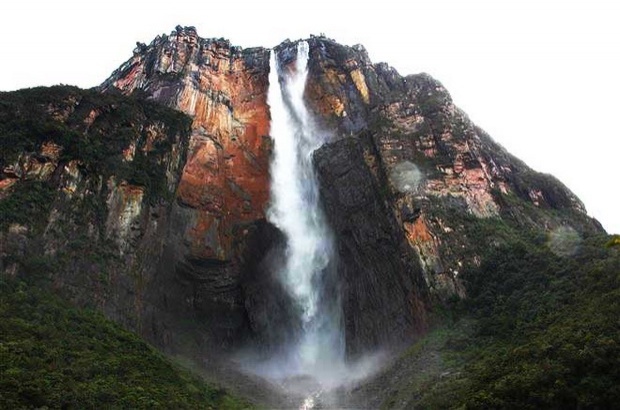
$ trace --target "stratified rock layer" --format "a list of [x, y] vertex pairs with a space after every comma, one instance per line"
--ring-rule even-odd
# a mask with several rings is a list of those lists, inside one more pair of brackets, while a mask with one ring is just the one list
[[[227, 349], [252, 341], [268, 349], [292, 338], [294, 304], [269, 268], [271, 259], [282, 257], [282, 235], [264, 220], [268, 203], [270, 153], [268, 91], [269, 49], [240, 49], [221, 39], [202, 39], [192, 27], [179, 27], [169, 35], [158, 36], [150, 45], [138, 44], [133, 56], [100, 86], [103, 95], [79, 91], [2, 95], [2, 137], [11, 148], [2, 154], [0, 194], [4, 208], [33, 217], [2, 224], [2, 271], [13, 276], [38, 267], [27, 260], [28, 249], [62, 261], [52, 281], [59, 290], [81, 305], [94, 306], [166, 350], [201, 355], [201, 349]], [[444, 86], [426, 74], [402, 76], [385, 64], [372, 64], [362, 46], [346, 47], [324, 37], [311, 37], [306, 99], [320, 128], [330, 138], [314, 155], [325, 212], [334, 233], [339, 258], [335, 261], [341, 295], [348, 355], [355, 356], [370, 350], [409, 343], [425, 330], [427, 313], [432, 304], [454, 296], [466, 297], [466, 288], [459, 278], [461, 268], [480, 262], [463, 229], [469, 219], [504, 219], [528, 229], [548, 231], [561, 226], [571, 227], [583, 236], [603, 229], [587, 216], [581, 202], [555, 178], [534, 172], [495, 143], [454, 105]], [[294, 60], [297, 43], [286, 41], [275, 48], [284, 67]], [[33, 141], [14, 140], [16, 129], [27, 129]], [[39, 119], [14, 125], [12, 120], [27, 112]], [[158, 107], [153, 101], [183, 112], [189, 117]], [[33, 202], [48, 204], [37, 209], [23, 205]], [[123, 98], [118, 93], [150, 101]]]
[[243, 50], [224, 40], [208, 40], [198, 37], [194, 28], [178, 28], [171, 35], [158, 37], [148, 46], [139, 45], [132, 58], [117, 70], [101, 87], [104, 92], [119, 90], [124, 94], [143, 93], [151, 99], [182, 111], [193, 119], [192, 132], [187, 163], [182, 173], [177, 195], [179, 205], [190, 209], [191, 221], [185, 227], [184, 238], [188, 243], [188, 258], [212, 259], [221, 262], [232, 260], [235, 237], [233, 230], [239, 223], [250, 222], [262, 217], [268, 197], [268, 173], [270, 142], [268, 138], [269, 124], [269, 112], [266, 102], [268, 83], [269, 51], [262, 48]]
[[[322, 37], [309, 38], [311, 51], [309, 82], [307, 86], [308, 101], [326, 131], [333, 134], [333, 140], [346, 139], [355, 142], [326, 144], [317, 154], [316, 159], [329, 216], [335, 226], [342, 226], [345, 214], [334, 213], [329, 198], [338, 195], [337, 208], [342, 212], [347, 202], [356, 203], [369, 196], [368, 185], [379, 185], [384, 212], [399, 223], [389, 233], [413, 250], [422, 267], [427, 286], [434, 296], [443, 299], [456, 295], [465, 297], [465, 288], [458, 278], [459, 269], [466, 264], [476, 263], [478, 256], [472, 253], [461, 222], [449, 217], [452, 213], [479, 218], [505, 218], [524, 227], [549, 231], [563, 225], [573, 226], [584, 235], [603, 230], [598, 222], [588, 217], [582, 202], [554, 177], [535, 172], [498, 145], [453, 104], [449, 94], [442, 85], [427, 74], [402, 76], [384, 63], [372, 64], [362, 46], [347, 47]], [[339, 156], [357, 173], [371, 171], [374, 182], [353, 183], [334, 174], [333, 156]], [[346, 229], [347, 235], [359, 235], [368, 225], [380, 223], [369, 215]]]
[[371, 154], [363, 149], [368, 147], [358, 139], [344, 139], [318, 150], [314, 156], [320, 177], [321, 190], [326, 213], [329, 217], [336, 239], [339, 257], [337, 270], [341, 276], [343, 309], [347, 342], [347, 352], [352, 355], [387, 346], [393, 346], [413, 339], [425, 329], [428, 297], [417, 258], [412, 248], [407, 244], [403, 230], [390, 209], [382, 186], [365, 162], [364, 157]]
[[164, 346], [171, 338], [162, 289], [173, 294], [174, 279], [160, 270], [171, 219], [172, 202], [186, 158], [190, 128], [190, 119], [178, 112], [153, 103], [60, 86], [0, 94], [3, 148], [1, 160], [2, 178], [0, 193], [2, 212], [0, 239], [2, 273], [11, 275], [26, 273], [26, 280], [49, 280], [53, 286], [78, 305], [96, 308], [123, 325]]
[[[269, 51], [261, 48], [243, 50], [222, 39], [201, 39], [191, 27], [178, 27], [172, 34], [158, 37], [149, 45], [138, 45], [132, 58], [120, 67], [101, 87], [103, 92], [121, 92], [127, 95], [141, 95], [184, 112], [192, 118], [192, 130], [186, 164], [180, 176], [172, 218], [174, 228], [170, 232], [164, 252], [167, 268], [174, 272], [183, 289], [182, 305], [210, 328], [209, 332], [217, 345], [230, 345], [243, 340], [248, 318], [244, 300], [252, 300], [252, 296], [242, 296], [241, 269], [247, 235], [255, 230], [253, 224], [262, 219], [269, 195], [269, 162], [271, 143], [269, 137], [269, 110], [266, 102], [268, 86]], [[251, 286], [245, 290], [250, 293], [255, 287]]]

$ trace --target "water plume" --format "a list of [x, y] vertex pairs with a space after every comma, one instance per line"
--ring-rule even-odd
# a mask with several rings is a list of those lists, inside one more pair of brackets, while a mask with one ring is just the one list
[[267, 214], [267, 219], [284, 233], [286, 240], [285, 261], [279, 266], [275, 267], [282, 282], [292, 297], [301, 313], [301, 332], [294, 345], [289, 347], [286, 368], [279, 371], [290, 374], [311, 374], [320, 378], [327, 378], [326, 369], [344, 365], [344, 346], [340, 310], [336, 300], [338, 292], [327, 292], [325, 287], [326, 275], [334, 255], [332, 236], [320, 205], [318, 184], [312, 162], [312, 153], [325, 142], [325, 137], [314, 124], [304, 101], [304, 92], [308, 71], [309, 45], [304, 41], [297, 43], [297, 57], [293, 67], [281, 67], [275, 51], [271, 53], [268, 101], [271, 114], [270, 134], [274, 142], [274, 149], [271, 167], [271, 202]]
[[[276, 50], [271, 51], [268, 100], [271, 116], [270, 135], [275, 145], [270, 166], [271, 182], [271, 198], [266, 219], [283, 233], [285, 240], [284, 258], [279, 258], [272, 268], [295, 304], [293, 310], [298, 313], [299, 331], [292, 340], [287, 339], [285, 345], [272, 349], [267, 358], [258, 359], [249, 351], [237, 356], [244, 369], [276, 381], [294, 397], [304, 398], [300, 408], [308, 409], [326, 401], [325, 393], [337, 387], [356, 382], [372, 373], [378, 367], [383, 357], [380, 353], [359, 360], [355, 363], [346, 363], [344, 331], [335, 259], [334, 240], [321, 206], [318, 182], [312, 162], [313, 152], [326, 142], [328, 135], [316, 126], [303, 98], [308, 72], [309, 47], [307, 42], [297, 42], [296, 59], [292, 63], [280, 64]], [[404, 171], [411, 173], [411, 168]]]

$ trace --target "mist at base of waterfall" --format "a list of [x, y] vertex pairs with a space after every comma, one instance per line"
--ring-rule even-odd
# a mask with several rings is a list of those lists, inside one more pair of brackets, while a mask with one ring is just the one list
[[266, 359], [258, 357], [254, 352], [247, 350], [242, 352], [238, 352], [233, 359], [242, 371], [263, 377], [290, 389], [305, 388], [304, 383], [298, 383], [294, 381], [302, 381], [312, 384], [324, 390], [328, 390], [355, 382], [365, 378], [379, 369], [384, 362], [387, 355], [384, 351], [364, 356], [354, 361], [349, 362], [333, 361], [328, 358], [320, 359], [308, 367], [301, 367], [300, 362], [296, 362], [288, 355], [284, 354], [280, 356], [270, 356]]
[[271, 51], [268, 99], [270, 110], [270, 135], [275, 143], [270, 168], [271, 179], [270, 200], [266, 218], [283, 233], [286, 242], [283, 260], [271, 267], [273, 271], [294, 303], [299, 326], [294, 337], [289, 338], [286, 346], [273, 347], [267, 360], [251, 360], [250, 370], [273, 380], [281, 380], [307, 374], [322, 385], [330, 385], [343, 378], [347, 371], [344, 360], [344, 334], [337, 282], [330, 282], [335, 276], [329, 274], [333, 268], [334, 245], [331, 231], [321, 208], [318, 183], [312, 162], [312, 153], [325, 142], [327, 136], [316, 127], [304, 101], [304, 93], [308, 72], [309, 44], [301, 40], [297, 45], [296, 60], [285, 67], [281, 67], [276, 50]]
[[338, 409], [346, 399], [347, 392], [359, 385], [379, 372], [390, 360], [391, 355], [386, 352], [373, 353], [349, 362], [331, 362], [326, 358], [319, 360], [310, 368], [301, 368], [297, 366], [299, 363], [292, 362], [284, 351], [281, 356], [271, 356], [267, 359], [261, 358], [254, 351], [248, 350], [237, 354], [233, 360], [242, 372], [260, 377], [279, 388], [283, 394], [287, 396], [290, 403], [286, 408], [293, 408], [302, 410], [319, 409]]
[[327, 135], [316, 127], [304, 101], [305, 85], [308, 73], [309, 45], [301, 40], [297, 45], [296, 60], [281, 68], [276, 50], [271, 51], [268, 100], [271, 118], [270, 135], [274, 142], [274, 149], [270, 167], [271, 180], [270, 201], [267, 211], [267, 220], [281, 231], [285, 239], [284, 255], [269, 267], [292, 301], [291, 313], [295, 315], [298, 325], [291, 329], [280, 329], [284, 323], [268, 323], [270, 335], [281, 330], [286, 335], [277, 340], [262, 340], [258, 334], [258, 341], [237, 352], [231, 360], [245, 373], [259, 376], [278, 386], [293, 400], [297, 408], [310, 409], [329, 391], [353, 384], [371, 375], [383, 362], [384, 355], [377, 354], [354, 361], [345, 361], [345, 343], [340, 291], [336, 269], [334, 239], [321, 206], [318, 182], [312, 163], [312, 153], [328, 139]]

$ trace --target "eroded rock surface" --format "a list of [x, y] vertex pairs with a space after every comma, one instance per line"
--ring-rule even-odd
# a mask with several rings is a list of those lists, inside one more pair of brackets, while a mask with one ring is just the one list
[[[158, 36], [150, 45], [138, 44], [133, 56], [104, 82], [98, 93], [58, 88], [2, 94], [1, 117], [6, 148], [1, 157], [0, 197], [5, 210], [18, 212], [2, 226], [2, 272], [14, 276], [53, 261], [52, 284], [78, 304], [95, 307], [164, 349], [198, 358], [204, 349], [232, 350], [249, 341], [257, 341], [267, 348], [291, 337], [285, 330], [297, 326], [289, 311], [294, 306], [268, 267], [282, 251], [282, 237], [264, 220], [269, 198], [269, 164], [271, 148], [267, 99], [270, 50], [263, 48], [241, 49], [222, 39], [202, 39], [192, 27], [179, 27], [169, 35]], [[480, 262], [464, 229], [473, 220], [508, 220], [523, 227], [549, 231], [566, 225], [581, 235], [603, 230], [598, 223], [588, 217], [582, 203], [556, 179], [533, 171], [498, 145], [453, 104], [447, 89], [427, 74], [402, 76], [385, 63], [373, 64], [362, 46], [346, 47], [324, 37], [311, 37], [306, 100], [328, 142], [314, 154], [326, 215], [334, 231], [338, 254], [336, 279], [340, 282], [348, 353], [353, 357], [366, 351], [413, 341], [426, 328], [429, 307], [453, 296], [466, 297], [466, 290], [458, 275], [463, 267]], [[276, 47], [284, 67], [294, 60], [296, 43], [287, 41]], [[32, 264], [32, 250], [45, 256]], [[158, 107], [160, 103], [188, 116]]]

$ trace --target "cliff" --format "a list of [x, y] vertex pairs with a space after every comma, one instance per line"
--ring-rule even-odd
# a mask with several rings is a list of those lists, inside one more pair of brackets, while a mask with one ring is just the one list
[[112, 319], [152, 339], [165, 340], [169, 337], [162, 315], [164, 310], [154, 290], [167, 282], [157, 275], [157, 269], [164, 256], [162, 252], [171, 223], [170, 213], [180, 174], [185, 164], [191, 123], [183, 114], [149, 102], [63, 86], [25, 90], [1, 94], [2, 173], [1, 188], [2, 232], [0, 237], [3, 275], [47, 282], [76, 304], [99, 309]]
[[[179, 27], [169, 35], [158, 36], [150, 45], [138, 44], [133, 56], [109, 77], [97, 92], [60, 88], [2, 93], [2, 135], [10, 149], [3, 153], [0, 186], [3, 206], [11, 216], [2, 224], [3, 273], [11, 275], [48, 270], [54, 286], [78, 304], [95, 307], [169, 352], [194, 352], [205, 348], [230, 350], [252, 339], [267, 345], [285, 331], [290, 301], [264, 264], [277, 251], [281, 236], [264, 219], [269, 196], [269, 162], [271, 151], [267, 97], [270, 50], [262, 48], [241, 49], [222, 39], [201, 39], [192, 27]], [[377, 348], [409, 343], [425, 331], [431, 305], [468, 294], [459, 272], [480, 263], [479, 244], [473, 243], [469, 231], [476, 221], [503, 221], [516, 228], [550, 232], [560, 227], [584, 236], [603, 231], [598, 223], [586, 215], [582, 202], [552, 176], [537, 173], [505, 151], [455, 106], [444, 86], [426, 74], [402, 76], [384, 63], [373, 65], [362, 46], [346, 47], [324, 37], [311, 37], [306, 99], [320, 127], [331, 137], [314, 155], [325, 213], [333, 229], [338, 250], [338, 279], [341, 283], [347, 350], [351, 357]], [[287, 41], [275, 48], [284, 65], [295, 58], [296, 43]], [[269, 321], [280, 323], [281, 330], [267, 327]]]
[[[354, 183], [346, 177], [334, 176], [333, 156], [338, 155], [352, 167], [373, 177], [362, 178], [381, 187], [380, 194], [391, 215], [398, 221], [399, 238], [413, 249], [423, 267], [426, 284], [435, 295], [444, 298], [454, 295], [465, 296], [465, 290], [458, 278], [458, 273], [465, 264], [475, 263], [476, 257], [457, 216], [478, 219], [502, 219], [526, 229], [532, 228], [547, 232], [564, 225], [585, 235], [603, 231], [600, 224], [588, 217], [581, 201], [560, 182], [551, 176], [535, 172], [496, 143], [453, 104], [448, 91], [428, 74], [402, 76], [385, 64], [372, 64], [362, 46], [344, 47], [328, 39], [311, 38], [311, 83], [308, 88], [308, 98], [326, 129], [335, 130], [334, 142], [323, 147], [316, 154], [318, 171], [325, 179], [323, 187], [333, 193], [342, 184], [348, 198], [367, 197], [365, 183]], [[342, 200], [333, 203], [327, 200], [328, 215], [343, 211], [348, 215], [347, 204]], [[335, 217], [333, 223], [342, 224], [342, 219]], [[353, 222], [349, 229], [360, 224]]]

